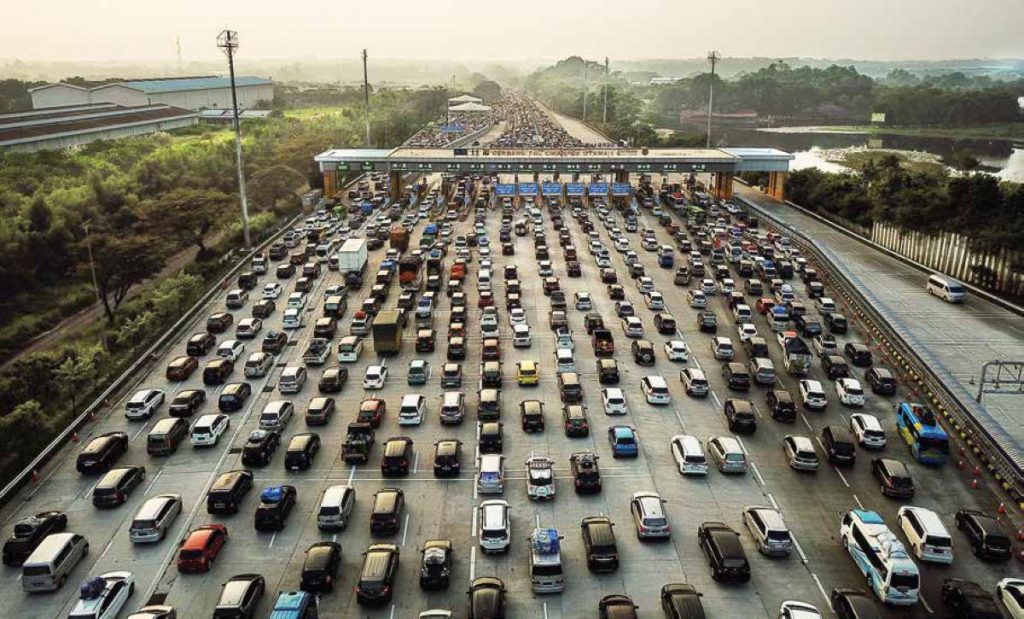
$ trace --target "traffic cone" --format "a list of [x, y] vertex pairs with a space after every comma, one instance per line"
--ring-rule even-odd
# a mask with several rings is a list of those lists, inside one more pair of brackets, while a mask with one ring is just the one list
[[1017, 536], [1017, 540], [1020, 541], [1024, 541], [1024, 528], [1020, 528], [1022, 529], [1018, 529]]
[[37, 469], [33, 469], [31, 478], [32, 482], [36, 482], [39, 480], [40, 476]]
[[959, 468], [963, 468], [964, 464], [964, 460], [961, 458], [957, 460], [957, 467]]
[[77, 432], [74, 432], [71, 437], [72, 442], [77, 443], [79, 442], [79, 437]]
[[1006, 511], [1004, 503], [1000, 503], [996, 511], [997, 511], [998, 514], [1004, 514], [1007, 512]]
[[981, 470], [980, 472], [980, 467], [976, 465], [973, 469], [973, 475], [976, 477], [980, 476]]
[[90, 421], [94, 422], [98, 419], [97, 418], [95, 411], [91, 411], [89, 415], [89, 419]]
[[1018, 552], [1017, 557], [1018, 561], [1023, 562], [1024, 562], [1024, 550], [1022, 550]]
[[972, 489], [977, 489], [979, 486], [979, 479], [975, 477], [972, 481], [971, 486]]

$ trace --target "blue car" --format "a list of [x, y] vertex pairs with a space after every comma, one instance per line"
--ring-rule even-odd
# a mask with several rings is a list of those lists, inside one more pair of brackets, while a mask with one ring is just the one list
[[636, 437], [635, 431], [632, 427], [626, 426], [619, 425], [608, 428], [608, 438], [612, 451], [614, 457], [638, 457], [638, 443]]

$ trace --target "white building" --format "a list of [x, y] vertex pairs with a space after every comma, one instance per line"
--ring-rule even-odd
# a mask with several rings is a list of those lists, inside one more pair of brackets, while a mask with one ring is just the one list
[[[38, 109], [97, 103], [113, 103], [128, 107], [161, 104], [192, 110], [212, 108], [230, 108], [232, 103], [229, 77], [202, 77], [174, 78], [127, 81], [87, 88], [65, 83], [54, 83], [30, 89], [34, 108]], [[259, 102], [270, 102], [274, 95], [273, 81], [264, 78], [249, 76], [236, 77], [236, 90], [240, 109], [252, 108]]]

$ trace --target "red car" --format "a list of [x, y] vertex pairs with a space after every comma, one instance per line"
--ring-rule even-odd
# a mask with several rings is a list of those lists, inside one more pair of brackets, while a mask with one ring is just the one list
[[766, 297], [762, 297], [757, 300], [756, 305], [756, 311], [763, 315], [768, 313], [775, 306], [775, 302], [770, 298]]
[[493, 296], [491, 292], [484, 291], [480, 293], [478, 301], [478, 309], [481, 309], [494, 306], [494, 300]]
[[184, 573], [204, 573], [209, 571], [214, 561], [227, 541], [228, 535], [227, 526], [220, 524], [210, 524], [200, 526], [189, 533], [186, 537], [179, 550], [177, 564], [178, 571]]
[[367, 398], [362, 401], [357, 416], [357, 422], [368, 423], [374, 428], [378, 428], [382, 420], [386, 413], [386, 404], [384, 400], [376, 398]]

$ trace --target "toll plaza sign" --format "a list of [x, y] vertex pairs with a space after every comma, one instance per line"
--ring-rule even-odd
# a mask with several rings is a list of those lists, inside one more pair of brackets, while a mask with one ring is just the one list
[[562, 189], [561, 183], [547, 182], [542, 184], [542, 194], [545, 196], [552, 196], [556, 197], [561, 195]]
[[538, 196], [538, 183], [520, 183], [518, 187], [519, 195], [522, 196]]
[[606, 196], [609, 191], [609, 185], [606, 183], [591, 183], [588, 187], [588, 194], [591, 196]]
[[611, 185], [612, 195], [615, 196], [620, 196], [627, 197], [631, 195], [632, 189], [631, 185], [628, 183], [614, 183]]
[[516, 186], [513, 184], [497, 184], [495, 187], [495, 195], [501, 197], [514, 197], [516, 193]]
[[593, 148], [595, 149], [484, 149], [484, 156], [515, 158], [611, 158], [638, 157], [642, 156], [641, 150], [629, 149]]
[[584, 183], [568, 183], [565, 185], [566, 189], [566, 196], [584, 196]]

